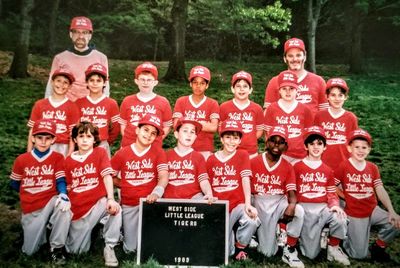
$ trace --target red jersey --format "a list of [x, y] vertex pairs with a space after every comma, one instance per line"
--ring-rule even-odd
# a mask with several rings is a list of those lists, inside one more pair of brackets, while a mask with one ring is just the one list
[[28, 122], [28, 127], [32, 128], [37, 120], [43, 119], [47, 119], [52, 120], [56, 123], [57, 127], [56, 132], [56, 143], [68, 144], [69, 142], [72, 128], [79, 122], [79, 110], [76, 104], [66, 98], [61, 102], [54, 102], [50, 96], [49, 98], [43, 99], [36, 101], [32, 109], [29, 121]]
[[[172, 126], [172, 113], [169, 101], [164, 97], [157, 95], [153, 98], [149, 100], [143, 100], [135, 94], [125, 97], [121, 105], [120, 110], [120, 124], [125, 127], [124, 134], [122, 138], [121, 145], [123, 147], [130, 145], [136, 141], [136, 133], [135, 131], [139, 121], [147, 114], [152, 114], [157, 116], [161, 120], [163, 128]], [[158, 135], [153, 145], [158, 144], [161, 148], [162, 144], [162, 137]]]
[[107, 196], [107, 194], [103, 178], [107, 175], [112, 175], [113, 171], [111, 167], [108, 155], [104, 148], [96, 147], [93, 151], [84, 156], [78, 155], [76, 151], [65, 159], [65, 167], [67, 184], [71, 189], [68, 194], [71, 202], [71, 209], [73, 213], [73, 216], [72, 220], [76, 220], [81, 218], [90, 211], [90, 210], [98, 201], [100, 199]]
[[295, 176], [293, 168], [291, 164], [286, 160], [281, 157], [275, 165], [271, 167], [269, 165], [266, 158], [266, 153], [264, 153], [250, 160], [253, 175], [251, 179], [252, 193], [259, 195], [283, 195], [292, 190], [296, 192]]
[[[314, 115], [320, 110], [327, 109], [329, 106], [326, 96], [325, 91], [326, 84], [323, 78], [311, 72], [307, 72], [307, 74], [303, 77], [299, 77], [298, 82], [299, 85], [297, 93], [297, 100], [302, 103], [307, 105], [307, 106]], [[278, 76], [274, 76], [269, 82], [266, 88], [265, 95], [264, 104], [264, 108], [268, 108], [268, 106], [280, 99], [278, 79], [277, 80]]]
[[10, 177], [13, 180], [20, 182], [20, 201], [22, 212], [25, 214], [44, 208], [52, 197], [58, 194], [56, 187], [56, 180], [65, 176], [64, 167], [64, 156], [59, 153], [52, 151], [45, 156], [41, 158], [35, 155], [33, 151], [19, 155], [15, 160]]
[[164, 197], [167, 198], [182, 198], [189, 199], [197, 194], [202, 192], [200, 186], [200, 182], [204, 180], [208, 180], [208, 176], [204, 158], [200, 153], [192, 150], [181, 155], [175, 148], [166, 152], [169, 170], [169, 182], [165, 190]]
[[352, 113], [348, 111], [344, 111], [338, 115], [333, 115], [329, 109], [327, 110], [319, 111], [315, 117], [314, 124], [323, 128], [325, 132], [326, 138], [326, 142], [327, 146], [325, 151], [322, 156], [322, 161], [333, 169], [336, 169], [341, 162], [349, 158], [350, 154], [347, 149], [347, 135], [354, 130], [358, 129], [358, 121], [356, 116]]
[[303, 103], [295, 102], [291, 109], [286, 110], [280, 103], [280, 100], [270, 105], [267, 109], [264, 120], [267, 133], [273, 126], [280, 125], [285, 127], [288, 134], [288, 149], [285, 153], [285, 155], [295, 158], [304, 158], [306, 155], [306, 151], [304, 147], [304, 143], [303, 139], [304, 129], [312, 126], [313, 122], [313, 117], [311, 112]]
[[361, 170], [358, 169], [352, 164], [350, 159], [343, 161], [335, 171], [335, 182], [342, 185], [343, 191], [345, 197], [346, 205], [344, 211], [350, 216], [360, 218], [369, 217], [374, 209], [377, 205], [377, 199], [375, 193], [375, 188], [383, 185], [380, 176], [379, 170], [377, 166], [367, 160], [365, 167]]
[[119, 120], [119, 110], [117, 102], [114, 99], [106, 97], [104, 94], [102, 97], [97, 100], [94, 100], [89, 96], [79, 99], [76, 102], [80, 112], [80, 122], [86, 121], [90, 122], [97, 126], [99, 130], [100, 141], [108, 141], [111, 143], [117, 138], [120, 131]]
[[[184, 96], [177, 99], [174, 109], [173, 118], [182, 118], [199, 121], [210, 121], [213, 119], [219, 119], [219, 109], [218, 102], [211, 98], [204, 96], [203, 100], [199, 104], [194, 103], [192, 99], [192, 95], [188, 96]], [[207, 132], [201, 131], [197, 136], [192, 148], [197, 151], [214, 151], [214, 133]]]
[[214, 196], [221, 200], [229, 200], [229, 211], [232, 211], [236, 206], [245, 202], [245, 199], [242, 184], [242, 179], [246, 177], [250, 178], [252, 174], [250, 166], [249, 156], [248, 152], [242, 150], [238, 150], [224, 160], [220, 158], [217, 153], [210, 156], [207, 160], [206, 164], [210, 182], [212, 187]]
[[244, 135], [243, 136], [240, 144], [239, 149], [247, 150], [251, 155], [258, 152], [258, 140], [256, 135], [258, 130], [263, 130], [263, 122], [264, 118], [263, 111], [260, 105], [257, 104], [252, 101], [249, 101], [248, 105], [241, 107], [234, 99], [223, 103], [220, 107], [220, 114], [221, 122], [228, 119], [240, 122], [241, 124]]
[[139, 205], [139, 199], [147, 197], [154, 189], [158, 182], [158, 173], [161, 171], [168, 171], [167, 161], [165, 152], [159, 147], [151, 145], [147, 149], [140, 153], [135, 148], [134, 143], [131, 146], [127, 146], [119, 150], [111, 159], [111, 164], [114, 171], [114, 176], [120, 176], [121, 182], [120, 186], [121, 190], [121, 203], [124, 205], [135, 206]]
[[[294, 169], [296, 177], [297, 188], [297, 192], [296, 194], [298, 202], [311, 203], [332, 203], [328, 198], [332, 198], [332, 195], [328, 195], [328, 193], [332, 193], [335, 197], [336, 190], [335, 181], [333, 171], [329, 166], [325, 164], [321, 161], [309, 161], [304, 159], [294, 165]], [[334, 201], [334, 203], [338, 203], [338, 200]]]

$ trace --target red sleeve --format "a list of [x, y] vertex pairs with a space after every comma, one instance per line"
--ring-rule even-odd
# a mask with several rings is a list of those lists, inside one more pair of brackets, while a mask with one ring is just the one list
[[314, 121], [314, 117], [313, 114], [309, 108], [304, 105], [305, 113], [304, 112], [305, 116], [304, 128], [307, 128], [313, 126]]
[[79, 122], [80, 118], [79, 114], [80, 114], [78, 106], [73, 102], [71, 100], [71, 109], [69, 110], [70, 116], [70, 118], [68, 124], [71, 128], [71, 126], [73, 127], [74, 126]]
[[222, 122], [226, 120], [228, 116], [228, 102], [225, 102], [221, 104], [219, 113], [220, 117], [220, 121]]
[[258, 105], [257, 104], [256, 119], [256, 126], [257, 130], [261, 130], [262, 127], [263, 129], [264, 115], [262, 108]]
[[292, 165], [288, 163], [287, 168], [286, 177], [287, 175], [286, 181], [285, 179], [286, 185], [286, 192], [289, 192], [290, 190], [297, 191], [296, 186], [296, 177], [294, 169]]
[[117, 151], [115, 155], [111, 158], [111, 166], [114, 172], [113, 176], [117, 176], [118, 174], [121, 170], [122, 160], [123, 162], [121, 151], [120, 149], [119, 151]]
[[128, 115], [129, 109], [129, 102], [128, 100], [129, 96], [127, 97], [125, 97], [121, 104], [120, 109], [120, 118], [125, 122], [125, 126], [127, 124], [129, 113]]
[[113, 174], [113, 170], [111, 166], [111, 164], [109, 158], [105, 149], [101, 147], [99, 147], [98, 146], [96, 154], [97, 153], [99, 154], [100, 162], [100, 172], [102, 177], [104, 177], [107, 175], [111, 175]]
[[12, 172], [10, 176], [11, 179], [17, 181], [21, 181], [22, 178], [24, 173], [24, 167], [22, 165], [21, 156], [19, 156], [14, 162], [12, 169]]
[[211, 98], [210, 104], [211, 102], [210, 120], [213, 119], [220, 119], [220, 108], [217, 101], [216, 101], [212, 99]]
[[173, 118], [179, 118], [183, 117], [183, 113], [184, 113], [182, 105], [183, 99], [183, 97], [181, 97], [177, 99], [174, 106], [173, 114]]
[[266, 132], [267, 136], [271, 127], [272, 127], [276, 124], [274, 120], [274, 111], [273, 106], [269, 106], [266, 111], [264, 117], [264, 128]]
[[40, 106], [39, 104], [40, 100], [38, 101], [36, 101], [32, 109], [31, 113], [30, 118], [27, 125], [28, 125], [31, 129], [36, 121], [41, 119]]
[[56, 181], [57, 179], [62, 177], [66, 177], [65, 167], [64, 164], [64, 160], [65, 162], [63, 155], [57, 153], [57, 155], [56, 157], [58, 158], [56, 162], [55, 160], [55, 165], [54, 172]]
[[165, 98], [164, 97], [165, 103], [163, 106], [164, 106], [164, 110], [162, 112], [162, 118], [164, 126], [162, 127], [171, 126], [172, 126], [172, 112], [171, 107], [169, 101]]
[[116, 139], [117, 139], [120, 132], [119, 114], [119, 110], [117, 102], [113, 99], [110, 99], [110, 105], [109, 110], [110, 108], [110, 114], [111, 120], [109, 128], [109, 135], [108, 142], [111, 146]]
[[279, 87], [278, 83], [277, 76], [274, 76], [269, 82], [266, 88], [265, 93], [264, 104], [264, 108], [265, 108], [274, 102], [278, 101], [280, 97], [279, 92]]
[[321, 109], [325, 109], [329, 108], [329, 106], [326, 94], [326, 84], [325, 80], [321, 77], [319, 85], [319, 100], [318, 104], [319, 104], [318, 108]]
[[197, 165], [198, 163], [197, 169], [198, 181], [201, 182], [203, 180], [208, 178], [207, 170], [206, 165], [206, 163], [204, 157], [201, 155], [197, 154]]

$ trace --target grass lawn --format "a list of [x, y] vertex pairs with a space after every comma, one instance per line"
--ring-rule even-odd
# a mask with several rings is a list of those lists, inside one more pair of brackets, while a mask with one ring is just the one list
[[[7, 77], [5, 73], [11, 62], [11, 54], [0, 51], [0, 144], [0, 207], [0, 245], [0, 267], [52, 267], [48, 261], [47, 251], [43, 250], [31, 258], [20, 255], [20, 250], [22, 243], [21, 228], [19, 222], [19, 213], [18, 195], [9, 189], [9, 174], [15, 157], [25, 151], [28, 131], [26, 124], [35, 101], [43, 97], [51, 59], [31, 55], [29, 71], [31, 78], [14, 80]], [[400, 73], [399, 68], [393, 68], [389, 71], [381, 65], [368, 65], [369, 73], [362, 75], [350, 75], [344, 65], [318, 65], [319, 74], [327, 79], [336, 76], [344, 77], [350, 86], [350, 97], [345, 106], [359, 117], [359, 126], [370, 132], [374, 139], [372, 152], [369, 159], [377, 164], [380, 168], [382, 178], [397, 211], [400, 212], [400, 183], [398, 177], [400, 173], [398, 162], [400, 158], [400, 143], [397, 138], [400, 134]], [[282, 64], [272, 63], [254, 64], [246, 63], [242, 64], [213, 62], [186, 62], [187, 70], [196, 65], [202, 64], [209, 67], [212, 73], [211, 85], [207, 92], [208, 96], [216, 99], [221, 103], [232, 98], [230, 87], [231, 74], [243, 69], [253, 74], [254, 88], [252, 99], [262, 106], [265, 87], [270, 78], [286, 67]], [[125, 96], [137, 92], [133, 79], [133, 69], [139, 62], [110, 60], [111, 96], [120, 103]], [[102, 249], [102, 241], [96, 236], [90, 254], [72, 258], [66, 267], [96, 267], [103, 266]], [[155, 91], [168, 98], [172, 106], [177, 98], [191, 93], [188, 83], [168, 84], [161, 82]], [[278, 257], [267, 260], [255, 252], [252, 253], [253, 261], [230, 264], [230, 267], [280, 267], [284, 265]], [[352, 267], [389, 267], [400, 266], [400, 240], [396, 239], [389, 251], [396, 262], [380, 265], [364, 261], [352, 261]], [[315, 261], [304, 260], [307, 267], [336, 267], [322, 257]], [[121, 267], [135, 267], [133, 256], [125, 256], [118, 247], [117, 254], [120, 258]], [[161, 78], [166, 71], [167, 62], [156, 62]], [[167, 148], [174, 146], [173, 135], [169, 135], [163, 146]], [[140, 267], [153, 267], [158, 266], [154, 261]], [[114, 151], [118, 148], [118, 143], [112, 147]]]

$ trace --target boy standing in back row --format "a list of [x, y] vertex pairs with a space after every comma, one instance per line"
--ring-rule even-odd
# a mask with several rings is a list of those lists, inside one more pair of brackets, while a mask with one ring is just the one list
[[182, 118], [190, 120], [197, 120], [202, 126], [202, 128], [192, 147], [196, 151], [200, 152], [206, 160], [211, 155], [214, 150], [214, 133], [217, 131], [219, 118], [219, 107], [217, 101], [204, 95], [208, 88], [211, 79], [211, 75], [209, 69], [203, 66], [195, 66], [190, 70], [189, 80], [192, 91], [192, 95], [182, 97], [178, 98], [175, 104], [173, 116], [174, 120], [174, 126], [176, 126], [178, 120]]
[[71, 138], [71, 130], [79, 120], [79, 110], [77, 105], [66, 97], [67, 93], [75, 79], [71, 72], [66, 69], [58, 69], [52, 74], [51, 79], [52, 92], [50, 97], [36, 101], [32, 109], [29, 121], [27, 125], [30, 129], [28, 140], [27, 152], [29, 152], [33, 149], [32, 136], [32, 128], [36, 121], [43, 119], [49, 119], [56, 123], [57, 128], [56, 131], [56, 142], [51, 146], [53, 150], [63, 154], [65, 157], [71, 154], [74, 150], [74, 143]]
[[158, 71], [156, 66], [149, 62], [144, 62], [135, 68], [135, 83], [139, 89], [138, 93], [125, 97], [120, 107], [120, 119], [122, 140], [121, 141], [121, 147], [129, 146], [135, 142], [137, 137], [136, 130], [139, 122], [144, 116], [149, 115], [157, 117], [161, 120], [163, 135], [158, 136], [155, 141], [154, 146], [162, 147], [162, 141], [168, 134], [172, 125], [172, 113], [169, 101], [164, 97], [153, 92], [154, 87], [158, 84]]
[[250, 100], [249, 97], [253, 90], [252, 85], [252, 75], [244, 71], [241, 71], [234, 74], [231, 81], [231, 89], [234, 96], [232, 100], [222, 103], [220, 107], [220, 115], [221, 121], [230, 120], [236, 121], [240, 124], [243, 131], [243, 136], [239, 148], [248, 151], [251, 159], [258, 155], [258, 139], [263, 135], [263, 111], [261, 106]]

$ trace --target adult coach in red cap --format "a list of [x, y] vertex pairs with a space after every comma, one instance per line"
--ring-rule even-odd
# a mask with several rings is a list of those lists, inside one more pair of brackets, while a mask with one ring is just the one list
[[[298, 80], [297, 102], [298, 101], [306, 105], [312, 112], [315, 115], [318, 110], [327, 109], [329, 105], [326, 98], [325, 91], [325, 82], [323, 78], [304, 69], [304, 65], [306, 60], [306, 51], [304, 43], [301, 39], [295, 38], [291, 38], [285, 42], [283, 60], [287, 65], [289, 70], [297, 74]], [[279, 93], [278, 76], [274, 76], [269, 82], [266, 88], [264, 103], [265, 110], [271, 103], [278, 101], [280, 97]]]
[[[69, 35], [72, 41], [73, 46], [55, 56], [52, 63], [50, 74], [51, 77], [54, 71], [61, 68], [70, 70], [74, 76], [75, 80], [67, 94], [68, 98], [73, 101], [88, 95], [89, 91], [86, 86], [85, 77], [85, 70], [94, 63], [100, 63], [108, 69], [108, 61], [107, 56], [96, 49], [95, 46], [89, 43], [92, 37], [93, 31], [93, 26], [91, 20], [86, 17], [80, 16], [72, 18], [69, 30]], [[49, 97], [51, 92], [50, 78], [46, 87], [45, 97]], [[104, 92], [106, 96], [109, 96], [110, 87], [109, 86], [109, 81], [106, 81]]]

